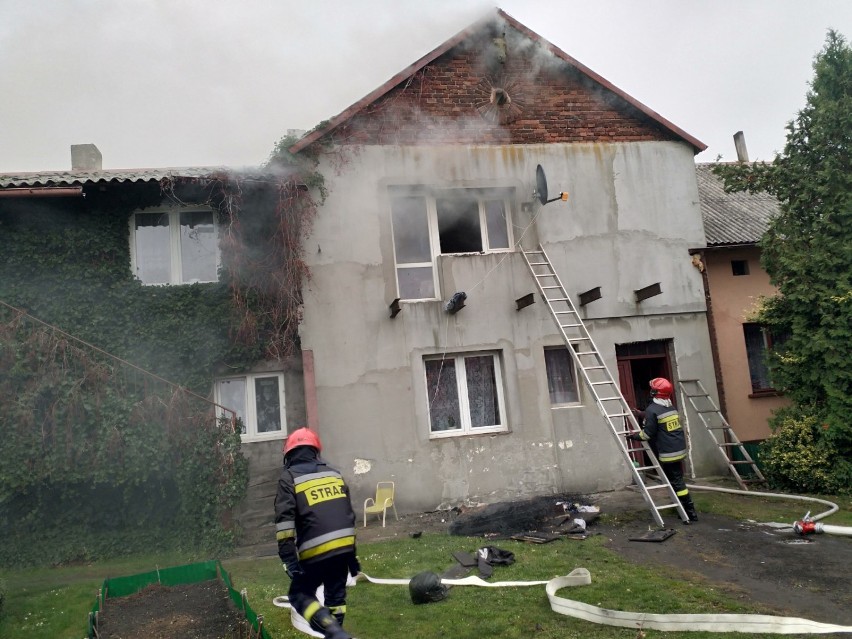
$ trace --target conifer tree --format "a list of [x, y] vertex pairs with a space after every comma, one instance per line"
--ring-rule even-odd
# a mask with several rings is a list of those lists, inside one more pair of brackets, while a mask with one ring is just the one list
[[791, 407], [778, 412], [771, 421], [775, 435], [767, 441], [765, 460], [779, 483], [791, 488], [832, 492], [852, 490], [852, 296], [852, 68], [852, 49], [841, 33], [831, 30], [813, 63], [814, 72], [805, 106], [787, 126], [786, 146], [772, 163], [717, 165], [715, 172], [724, 179], [727, 191], [766, 191], [778, 197], [781, 213], [773, 219], [760, 243], [763, 265], [779, 294], [763, 301], [758, 320], [779, 340], [771, 355], [773, 383], [793, 402]]

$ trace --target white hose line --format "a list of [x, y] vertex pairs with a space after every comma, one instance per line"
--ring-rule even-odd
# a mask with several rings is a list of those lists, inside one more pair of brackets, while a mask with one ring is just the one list
[[578, 571], [584, 571], [590, 584], [590, 577], [587, 570], [580, 568], [564, 577], [557, 577], [548, 582], [546, 590], [552, 609], [557, 613], [600, 624], [641, 630], [650, 629], [665, 631], [697, 631], [792, 634], [798, 633], [815, 634], [824, 634], [836, 632], [852, 632], [852, 626], [841, 626], [811, 621], [807, 619], [750, 614], [659, 614], [618, 611], [599, 607], [556, 596], [556, 592], [564, 587], [577, 585]]
[[840, 509], [838, 505], [829, 501], [812, 497], [779, 493], [762, 492], [734, 489], [701, 485], [687, 484], [687, 488], [693, 490], [730, 493], [751, 496], [776, 498], [814, 502], [830, 506], [829, 510], [815, 516], [810, 517], [811, 520], [817, 521], [837, 512]]
[[852, 527], [840, 526], [834, 525], [830, 525], [819, 523], [816, 528], [816, 532], [839, 535], [846, 536], [852, 536]]
[[[603, 625], [640, 629], [652, 629], [664, 631], [695, 631], [792, 634], [822, 634], [842, 632], [852, 633], [852, 627], [829, 624], [798, 618], [751, 614], [657, 614], [620, 611], [603, 608], [557, 596], [556, 592], [563, 588], [591, 584], [591, 574], [586, 568], [577, 568], [567, 575], [561, 576], [545, 581], [517, 581], [487, 582], [476, 576], [470, 576], [460, 579], [441, 579], [443, 584], [451, 586], [509, 587], [546, 585], [546, 593], [553, 611], [560, 614]], [[311, 629], [307, 622], [293, 610], [285, 597], [275, 597], [273, 604], [278, 607], [291, 608], [291, 622], [296, 629], [315, 637], [322, 636]], [[374, 578], [362, 572], [355, 578], [379, 585], [407, 585], [411, 579], [390, 579]]]

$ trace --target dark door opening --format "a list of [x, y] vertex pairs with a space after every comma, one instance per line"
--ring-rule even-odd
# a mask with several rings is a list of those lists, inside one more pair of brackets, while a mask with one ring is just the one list
[[[620, 389], [629, 406], [643, 411], [651, 401], [649, 385], [650, 380], [657, 377], [664, 377], [673, 383], [669, 353], [669, 340], [656, 340], [616, 345], [616, 352]], [[631, 448], [636, 448], [638, 452], [633, 455], [635, 461], [643, 465], [647, 465], [644, 459], [644, 454], [640, 460], [641, 446], [637, 445]], [[673, 402], [676, 406], [676, 397], [672, 396]]]
[[644, 342], [616, 345], [616, 355], [618, 364], [619, 380], [621, 390], [631, 407], [644, 409], [651, 400], [649, 385], [650, 380], [656, 377], [664, 377], [673, 383], [668, 345], [668, 341], [657, 340]]

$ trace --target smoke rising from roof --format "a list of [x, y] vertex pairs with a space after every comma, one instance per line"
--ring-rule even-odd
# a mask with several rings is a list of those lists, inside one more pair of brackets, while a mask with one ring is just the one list
[[[66, 1], [4, 2], [0, 33], [0, 54], [6, 70], [6, 99], [0, 101], [0, 172], [69, 169], [69, 145], [92, 141], [102, 150], [104, 169], [177, 166], [252, 165], [262, 163], [277, 140], [290, 128], [308, 129], [332, 117], [495, 7], [494, 3], [480, 0], [433, 0], [427, 3], [410, 0], [324, 0], [320, 2], [249, 0], [240, 3], [178, 2], [70, 0]], [[706, 162], [720, 153], [735, 158], [730, 135], [744, 129], [753, 159], [767, 159], [784, 144], [784, 125], [803, 104], [813, 56], [822, 46], [827, 28], [852, 25], [852, 3], [833, 0], [754, 0], [750, 2], [684, 3], [678, 0], [638, 3], [610, 0], [588, 3], [541, 0], [505, 0], [498, 5], [517, 20], [711, 147], [698, 158]]]

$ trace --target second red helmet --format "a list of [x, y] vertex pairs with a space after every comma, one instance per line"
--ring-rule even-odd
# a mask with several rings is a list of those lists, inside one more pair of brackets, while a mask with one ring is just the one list
[[655, 378], [650, 381], [651, 394], [655, 397], [659, 397], [661, 399], [671, 399], [673, 392], [673, 386], [670, 381], [664, 378]]

